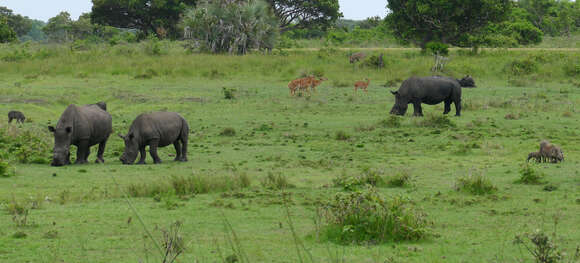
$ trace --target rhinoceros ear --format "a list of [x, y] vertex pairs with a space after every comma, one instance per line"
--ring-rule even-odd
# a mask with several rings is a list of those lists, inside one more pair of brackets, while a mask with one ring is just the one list
[[67, 133], [71, 133], [72, 131], [72, 127], [68, 126], [70, 127], [66, 127], [65, 130]]
[[390, 92], [394, 95], [398, 94], [398, 91], [392, 91]]
[[53, 133], [56, 131], [54, 127], [52, 126], [48, 126], [48, 130]]

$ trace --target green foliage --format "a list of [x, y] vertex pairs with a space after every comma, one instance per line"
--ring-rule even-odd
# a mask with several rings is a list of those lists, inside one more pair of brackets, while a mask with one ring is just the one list
[[236, 135], [236, 133], [235, 129], [230, 127], [227, 127], [225, 128], [221, 131], [219, 135], [222, 136], [226, 136], [231, 137]]
[[539, 229], [531, 233], [526, 233], [522, 235], [517, 235], [514, 240], [514, 244], [524, 247], [534, 258], [538, 263], [554, 263], [559, 262], [563, 259], [563, 255], [559, 248], [554, 242], [553, 238], [551, 238], [543, 231]]
[[537, 171], [533, 166], [526, 164], [521, 167], [520, 172], [520, 178], [515, 182], [517, 183], [530, 184], [541, 184], [545, 181], [543, 181], [545, 175], [542, 171]]
[[270, 5], [279, 21], [279, 24], [281, 31], [287, 31], [291, 29], [304, 29], [319, 28], [324, 29], [333, 25], [336, 20], [342, 15], [339, 9], [339, 4], [338, 0], [299, 1], [291, 0], [267, 0], [268, 4]]
[[427, 43], [431, 41], [440, 41], [449, 44], [461, 46], [471, 45], [472, 43], [465, 41], [469, 36], [478, 34], [481, 29], [490, 23], [497, 23], [506, 19], [509, 14], [513, 3], [509, 0], [464, 0], [442, 1], [418, 0], [393, 0], [388, 1], [387, 8], [392, 11], [385, 17], [396, 37], [402, 40], [412, 42], [424, 48]]
[[200, 175], [196, 174], [188, 176], [171, 176], [168, 181], [167, 179], [156, 182], [148, 183], [136, 183], [130, 184], [127, 188], [128, 194], [133, 197], [149, 197], [162, 196], [172, 192], [180, 196], [202, 194], [213, 192], [221, 192], [244, 189], [250, 186], [251, 184], [250, 178], [244, 173], [238, 173], [231, 175]]
[[575, 77], [580, 75], [580, 59], [576, 58], [577, 59], [570, 59], [568, 62], [563, 65], [563, 69], [566, 74], [567, 75], [571, 77]]
[[216, 53], [245, 54], [252, 49], [273, 49], [278, 35], [278, 22], [276, 18], [272, 13], [267, 3], [262, 0], [238, 1], [240, 2], [222, 0], [204, 4], [199, 8], [191, 9], [186, 12], [181, 22], [184, 28], [188, 28], [188, 32], [194, 40], [198, 42], [202, 50], [207, 52]]
[[186, 9], [195, 6], [198, 0], [165, 0], [161, 1], [139, 0], [92, 0], [91, 22], [97, 24], [106, 25], [121, 28], [138, 29], [143, 36], [154, 34], [160, 39], [168, 38], [175, 39], [180, 38], [182, 32], [178, 26], [178, 22]]
[[236, 96], [237, 89], [233, 88], [222, 87], [222, 91], [224, 99], [229, 100], [233, 100], [237, 97]]
[[403, 187], [411, 184], [411, 179], [412, 179], [411, 175], [408, 171], [404, 170], [394, 175], [386, 177], [386, 184], [391, 187]]
[[271, 172], [270, 172], [262, 179], [261, 184], [263, 188], [274, 190], [281, 190], [293, 187], [288, 181], [286, 176], [282, 175], [281, 173], [275, 174]]
[[6, 18], [2, 17], [0, 17], [0, 43], [5, 43], [12, 42], [16, 41], [16, 34], [12, 28], [9, 25]]
[[507, 65], [506, 69], [510, 74], [515, 76], [526, 75], [537, 72], [538, 70], [538, 65], [536, 61], [529, 57], [528, 58], [522, 59], [517, 59], [513, 61]]
[[425, 238], [429, 232], [426, 215], [415, 210], [407, 200], [401, 197], [394, 197], [390, 199], [385, 198], [377, 192], [374, 188], [371, 187], [361, 191], [342, 193], [337, 193], [334, 198], [323, 205], [323, 218], [325, 225], [323, 234], [329, 240], [342, 244], [362, 244], [369, 243], [373, 244], [394, 241], [417, 240]]
[[14, 171], [12, 167], [11, 167], [9, 163], [1, 159], [0, 160], [0, 178], [2, 177], [7, 178], [5, 177], [10, 177], [14, 175]]
[[389, 128], [396, 128], [401, 127], [401, 123], [403, 119], [403, 117], [402, 116], [394, 115], [390, 115], [387, 119], [381, 120], [379, 124], [384, 127]]
[[0, 137], [0, 158], [7, 160], [13, 160], [22, 163], [26, 163], [45, 164], [49, 163], [50, 151], [50, 147], [48, 143], [39, 136], [42, 136], [30, 130], [26, 130], [15, 134], [12, 136], [8, 136]]
[[455, 187], [457, 191], [462, 191], [470, 193], [476, 195], [482, 195], [494, 193], [497, 189], [489, 179], [485, 175], [481, 174], [471, 174], [458, 178]]
[[342, 173], [333, 179], [333, 184], [334, 186], [343, 188], [343, 190], [350, 191], [358, 190], [358, 189], [366, 187], [367, 185], [374, 186], [380, 186], [384, 185], [384, 180], [381, 176], [378, 171], [371, 169], [363, 169], [363, 172], [357, 175], [350, 175], [345, 172]]
[[144, 53], [150, 56], [157, 56], [162, 55], [167, 53], [161, 42], [155, 35], [151, 34], [144, 43], [143, 47], [144, 49]]
[[436, 54], [444, 56], [448, 55], [449, 51], [448, 49], [449, 47], [448, 45], [440, 42], [434, 41], [429, 41], [425, 46], [425, 50], [429, 51], [430, 54], [436, 55]]
[[72, 20], [68, 12], [62, 12], [56, 16], [49, 19], [45, 27], [42, 29], [50, 41], [59, 42], [67, 42], [73, 40], [73, 35], [71, 31], [72, 27]]

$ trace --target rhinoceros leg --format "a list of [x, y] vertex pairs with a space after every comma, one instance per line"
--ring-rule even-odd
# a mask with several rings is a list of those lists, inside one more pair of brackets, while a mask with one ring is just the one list
[[450, 100], [446, 100], [444, 103], [444, 113], [442, 114], [448, 114], [450, 112], [451, 108], [451, 102]]
[[146, 155], [146, 151], [145, 149], [146, 145], [144, 145], [139, 148], [140, 154], [140, 158], [138, 162], [136, 163], [139, 164], [145, 164], [146, 162], [145, 163]]
[[155, 140], [151, 140], [150, 145], [150, 153], [153, 159], [155, 164], [158, 164], [162, 162], [158, 155], [157, 151], [159, 140], [160, 139], [153, 139]]
[[423, 116], [421, 104], [421, 102], [413, 102], [414, 110], [414, 114], [412, 115], [417, 116]]
[[176, 151], [176, 156], [174, 160], [175, 161], [180, 161], [182, 157], [182, 151], [180, 141], [179, 139], [173, 143]]
[[185, 162], [187, 161], [187, 147], [188, 141], [187, 136], [182, 135], [180, 139], [182, 148], [181, 146], [182, 153], [180, 161]]
[[104, 159], [103, 156], [105, 148], [107, 141], [108, 140], [105, 140], [100, 143], [99, 144], [98, 152], [97, 154], [97, 158], [95, 162], [98, 163], [104, 163]]
[[460, 116], [461, 114], [461, 101], [459, 100], [457, 100], [454, 102], [456, 111], [456, 116]]
[[82, 140], [78, 143], [77, 152], [77, 158], [75, 162], [75, 164], [84, 164], [88, 162], [87, 160], [88, 156], [90, 153], [89, 141], [87, 140]]

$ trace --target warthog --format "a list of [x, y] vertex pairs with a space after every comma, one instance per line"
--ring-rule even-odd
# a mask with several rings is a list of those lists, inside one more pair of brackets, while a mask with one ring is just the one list
[[8, 123], [10, 123], [15, 119], [17, 123], [23, 123], [25, 120], [26, 119], [23, 113], [19, 111], [10, 111], [8, 114]]
[[542, 157], [540, 152], [532, 152], [530, 153], [529, 153], [527, 158], [527, 162], [529, 162], [530, 159], [534, 158], [536, 162], [541, 162]]
[[359, 61], [363, 59], [367, 56], [367, 54], [363, 52], [359, 52], [352, 54], [349, 58], [349, 60], [351, 64]]
[[564, 160], [564, 157], [563, 152], [561, 148], [557, 146], [552, 144], [548, 141], [544, 140], [540, 142], [540, 148], [539, 152], [541, 155], [542, 160], [545, 162], [551, 162], [555, 163], [560, 162]]

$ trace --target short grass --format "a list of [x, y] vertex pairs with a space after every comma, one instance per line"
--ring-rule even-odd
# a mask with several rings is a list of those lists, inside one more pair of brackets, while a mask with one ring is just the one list
[[[176, 44], [164, 43], [166, 51], [160, 56], [146, 56], [139, 45], [101, 46], [83, 51], [72, 51], [66, 46], [4, 46], [0, 47], [0, 111], [21, 110], [31, 121], [22, 125], [1, 123], [0, 128], [11, 136], [29, 130], [51, 145], [52, 140], [46, 126], [54, 123], [69, 103], [83, 104], [106, 101], [113, 119], [114, 133], [125, 133], [133, 119], [142, 112], [164, 110], [180, 112], [191, 125], [188, 163], [174, 163], [172, 146], [161, 149], [162, 164], [134, 166], [122, 166], [118, 160], [124, 144], [116, 135], [110, 138], [105, 155], [106, 164], [75, 165], [57, 168], [46, 165], [10, 163], [16, 175], [0, 179], [0, 262], [158, 262], [158, 252], [140, 224], [139, 217], [156, 240], [161, 241], [162, 231], [176, 221], [182, 221], [182, 235], [187, 247], [179, 262], [216, 262], [234, 253], [227, 241], [226, 217], [250, 262], [299, 262], [291, 228], [316, 262], [330, 262], [338, 258], [344, 262], [496, 262], [532, 261], [513, 242], [516, 235], [538, 229], [557, 230], [556, 243], [570, 256], [579, 244], [578, 216], [580, 210], [579, 137], [576, 105], [580, 102], [580, 75], [569, 69], [579, 66], [579, 51], [484, 50], [477, 56], [455, 49], [443, 74], [455, 76], [472, 75], [479, 87], [463, 90], [463, 116], [440, 118], [444, 105], [424, 106], [425, 118], [412, 118], [412, 105], [404, 118], [393, 118], [387, 115], [395, 99], [388, 91], [396, 89], [405, 78], [414, 75], [429, 75], [433, 59], [414, 50], [384, 50], [386, 67], [381, 70], [348, 63], [348, 52], [330, 49], [308, 52], [288, 51], [242, 56], [188, 54]], [[404, 198], [426, 215], [432, 235], [423, 240], [361, 245], [341, 245], [319, 238], [319, 206], [344, 189], [332, 182], [339, 176], [359, 176], [370, 170], [387, 179], [403, 174], [412, 175], [409, 187], [377, 186], [377, 192], [386, 197]], [[528, 152], [537, 151], [543, 138], [563, 147], [566, 160], [558, 164], [528, 164], [545, 175], [543, 181], [558, 188], [548, 192], [543, 185], [517, 183]], [[329, 79], [310, 97], [290, 97], [287, 82], [309, 72], [322, 72]], [[497, 189], [488, 195], [476, 195], [456, 190], [456, 182], [475, 171], [484, 175]], [[530, 60], [537, 66], [524, 75], [514, 75], [511, 67], [514, 61]], [[352, 82], [368, 78], [372, 81], [367, 92], [353, 93]], [[28, 209], [27, 218], [14, 217], [14, 206]], [[167, 191], [158, 195], [148, 190], [156, 184]], [[141, 185], [145, 193], [123, 198]], [[233, 97], [226, 100], [223, 89], [233, 90]], [[189, 188], [176, 187], [180, 177]], [[286, 205], [293, 223], [289, 226]], [[95, 148], [89, 159], [94, 160]]]

